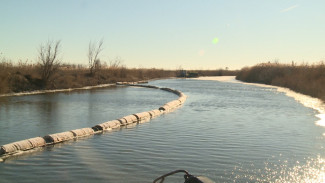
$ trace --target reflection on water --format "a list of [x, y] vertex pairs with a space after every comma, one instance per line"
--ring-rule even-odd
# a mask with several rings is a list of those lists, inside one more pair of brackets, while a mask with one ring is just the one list
[[237, 180], [249, 182], [269, 182], [280, 183], [299, 182], [303, 182], [318, 183], [325, 182], [325, 160], [319, 156], [315, 158], [309, 158], [303, 162], [302, 163], [298, 161], [294, 162], [290, 162], [287, 160], [280, 160], [270, 163], [266, 162], [263, 170], [255, 168], [253, 163], [248, 167], [235, 167], [234, 172], [241, 172], [236, 174], [235, 176], [233, 172], [235, 183]]
[[[317, 111], [306, 107], [274, 88], [266, 88], [241, 84], [212, 81], [200, 81], [188, 79], [180, 80], [179, 79], [154, 81], [150, 84], [182, 90], [188, 97], [186, 103], [179, 109], [167, 115], [164, 115], [149, 122], [93, 136], [75, 141], [59, 144], [31, 154], [12, 159], [0, 164], [0, 177], [3, 182], [17, 182], [17, 172], [19, 172], [19, 180], [30, 182], [35, 181], [34, 172], [41, 172], [36, 179], [42, 182], [102, 182], [127, 183], [151, 182], [159, 176], [176, 169], [185, 169], [194, 175], [202, 175], [208, 177], [217, 182], [315, 182], [324, 180], [325, 136], [325, 129], [315, 124]], [[170, 100], [177, 98], [175, 95], [159, 90], [129, 87], [119, 87], [112, 89], [102, 89], [65, 94], [61, 93], [50, 96], [33, 96], [13, 97], [1, 104], [0, 115], [0, 144], [48, 133], [59, 132], [89, 126], [119, 117], [156, 108]], [[182, 177], [169, 177], [167, 182], [182, 182]], [[53, 114], [47, 114], [50, 109]]]

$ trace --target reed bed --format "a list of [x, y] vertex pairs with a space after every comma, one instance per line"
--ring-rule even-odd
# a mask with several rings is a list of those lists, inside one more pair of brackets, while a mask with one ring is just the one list
[[39, 90], [67, 89], [70, 88], [79, 88], [87, 86], [93, 86], [103, 84], [115, 83], [119, 81], [124, 82], [130, 82], [153, 79], [161, 78], [176, 77], [176, 71], [159, 69], [132, 68], [128, 68], [124, 66], [112, 67], [102, 67], [98, 69], [94, 73], [90, 74], [88, 68], [80, 65], [73, 65], [65, 64], [61, 65], [51, 77], [49, 81], [45, 82], [42, 80], [41, 73], [41, 66], [27, 61], [16, 64], [12, 64], [10, 61], [2, 60], [0, 63], [0, 94], [24, 92]]
[[236, 79], [247, 82], [268, 84], [278, 86], [285, 87], [297, 92], [321, 99], [321, 100], [325, 101], [325, 65], [323, 61], [319, 63], [310, 65], [308, 64], [297, 65], [293, 63], [291, 64], [269, 63], [264, 63], [256, 65], [257, 66], [243, 68], [236, 77]]

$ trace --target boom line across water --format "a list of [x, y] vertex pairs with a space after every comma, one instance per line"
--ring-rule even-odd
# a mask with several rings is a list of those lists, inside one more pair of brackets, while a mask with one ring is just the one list
[[45, 146], [59, 143], [67, 141], [100, 133], [107, 131], [136, 123], [146, 122], [154, 118], [159, 116], [173, 111], [180, 106], [186, 101], [187, 96], [180, 91], [174, 89], [168, 88], [160, 88], [156, 86], [139, 84], [138, 82], [117, 82], [116, 85], [142, 87], [155, 89], [159, 89], [165, 91], [173, 93], [179, 96], [179, 98], [175, 100], [171, 101], [156, 109], [149, 111], [142, 112], [125, 116], [119, 119], [109, 121], [96, 125], [92, 127], [77, 129], [59, 133], [51, 134], [47, 135], [43, 137], [36, 137], [7, 144], [0, 147], [0, 162], [4, 161], [8, 157], [26, 152], [37, 148], [41, 148]]

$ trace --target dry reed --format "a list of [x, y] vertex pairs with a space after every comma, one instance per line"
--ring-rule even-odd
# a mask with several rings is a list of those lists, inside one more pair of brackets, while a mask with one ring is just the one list
[[278, 86], [285, 87], [297, 92], [321, 99], [325, 102], [325, 65], [322, 61], [321, 63], [311, 65], [305, 64], [300, 65], [290, 64], [268, 63], [259, 64], [255, 66], [243, 68], [237, 75], [236, 79], [247, 82], [261, 83], [266, 84]]
[[165, 70], [161, 69], [130, 69], [123, 66], [115, 67], [103, 67], [97, 70], [96, 73], [90, 74], [88, 69], [80, 65], [79, 66], [66, 64], [61, 65], [47, 83], [42, 82], [41, 67], [39, 64], [34, 64], [27, 61], [14, 64], [10, 61], [3, 59], [0, 62], [0, 94], [16, 92], [22, 92], [46, 89], [57, 89], [78, 88], [86, 86], [93, 86], [101, 84], [106, 84], [115, 83], [119, 81], [131, 82], [145, 80], [160, 78], [175, 77], [176, 75], [176, 71]]

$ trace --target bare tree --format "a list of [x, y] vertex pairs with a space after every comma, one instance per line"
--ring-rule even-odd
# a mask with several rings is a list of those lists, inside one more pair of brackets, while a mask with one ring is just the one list
[[58, 58], [60, 43], [60, 41], [52, 42], [54, 41], [49, 41], [44, 45], [40, 45], [38, 58], [40, 65], [40, 70], [42, 79], [44, 86], [45, 86], [53, 75], [57, 70], [60, 64], [60, 60]]
[[90, 74], [93, 75], [100, 65], [99, 53], [104, 49], [102, 47], [103, 43], [103, 39], [99, 41], [98, 45], [97, 45], [94, 43], [90, 42], [89, 45], [88, 55], [88, 59]]

